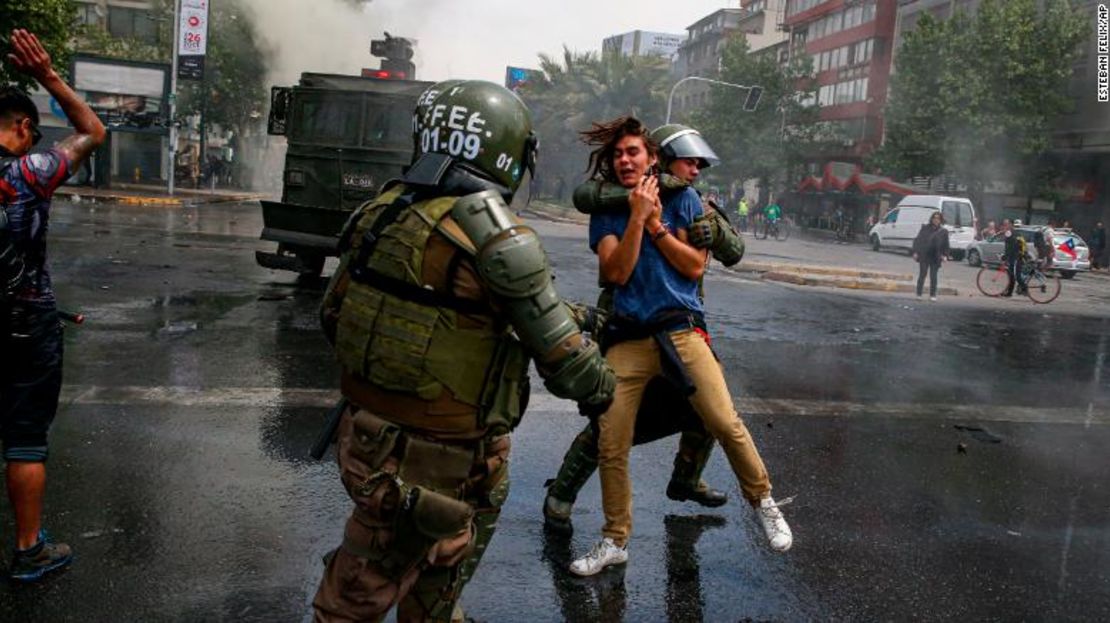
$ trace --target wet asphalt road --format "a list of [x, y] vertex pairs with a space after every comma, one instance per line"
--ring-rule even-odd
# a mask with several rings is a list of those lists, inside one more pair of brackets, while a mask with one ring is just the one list
[[[663, 497], [676, 440], [660, 441], [633, 451], [636, 526], [628, 568], [577, 581], [561, 569], [596, 539], [602, 522], [596, 479], [583, 492], [576, 511], [573, 539], [545, 538], [539, 512], [545, 479], [552, 476], [569, 441], [584, 423], [569, 406], [541, 392], [514, 439], [513, 488], [492, 546], [463, 599], [469, 615], [484, 621], [1110, 620], [1110, 492], [1106, 453], [1110, 440], [1110, 317], [1069, 317], [1046, 308], [993, 311], [749, 281], [715, 268], [707, 281], [709, 324], [728, 379], [771, 472], [778, 496], [799, 496], [786, 511], [795, 532], [795, 548], [785, 556], [769, 552], [718, 451], [706, 479], [731, 491], [731, 503], [713, 513]], [[88, 313], [88, 325], [68, 332], [65, 400], [53, 432], [46, 520], [54, 535], [76, 547], [75, 567], [40, 587], [0, 587], [0, 621], [303, 621], [322, 568], [319, 557], [337, 543], [348, 505], [331, 462], [312, 462], [306, 456], [333, 393], [335, 368], [314, 320], [319, 291], [296, 288], [293, 277], [254, 266], [260, 216], [249, 204], [169, 209], [58, 204], [51, 232], [53, 263], [63, 305]], [[538, 222], [565, 296], [592, 299], [595, 265], [578, 226]], [[10, 542], [11, 518], [5, 510], [1, 534]]]

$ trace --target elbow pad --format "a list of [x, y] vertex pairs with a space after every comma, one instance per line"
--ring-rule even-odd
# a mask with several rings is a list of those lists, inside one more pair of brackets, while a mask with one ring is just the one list
[[522, 343], [537, 358], [537, 367], [548, 389], [557, 396], [578, 401], [603, 402], [611, 399], [615, 378], [595, 344], [583, 336], [569, 311], [555, 290], [545, 254], [536, 233], [530, 228], [515, 222], [507, 204], [497, 192], [484, 191], [460, 198], [452, 208], [452, 216], [476, 248], [475, 263], [481, 277], [505, 312]]

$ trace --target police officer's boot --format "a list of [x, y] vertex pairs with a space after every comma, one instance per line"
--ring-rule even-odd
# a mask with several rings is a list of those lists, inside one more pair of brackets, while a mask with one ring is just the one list
[[686, 431], [681, 434], [679, 449], [674, 462], [674, 470], [666, 491], [667, 498], [678, 501], [693, 501], [705, 507], [720, 507], [727, 502], [727, 494], [711, 487], [701, 479], [714, 445], [714, 439], [705, 429], [698, 431]]
[[545, 527], [554, 531], [569, 534], [573, 532], [571, 513], [579, 492], [598, 467], [598, 453], [597, 436], [591, 424], [576, 436], [564, 457], [562, 464], [556, 477], [545, 484], [548, 489], [543, 508]]

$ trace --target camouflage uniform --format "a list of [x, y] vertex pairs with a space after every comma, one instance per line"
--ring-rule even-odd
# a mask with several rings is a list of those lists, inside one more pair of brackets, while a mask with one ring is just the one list
[[342, 545], [326, 557], [326, 570], [313, 604], [317, 621], [378, 621], [396, 605], [398, 621], [448, 621], [456, 615], [459, 596], [483, 555], [508, 492], [509, 434], [520, 421], [527, 403], [529, 362], [533, 359], [550, 392], [558, 396], [602, 405], [611, 399], [615, 378], [594, 344], [582, 335], [554, 290], [546, 259], [535, 232], [514, 220], [505, 199], [515, 191], [534, 162], [535, 142], [527, 109], [511, 92], [489, 82], [454, 81], [433, 86], [418, 101], [415, 119], [417, 159], [401, 183], [388, 186], [379, 197], [354, 212], [341, 238], [341, 261], [325, 295], [320, 319], [342, 367], [341, 388], [350, 405], [339, 423], [337, 455], [342, 482], [356, 506], [346, 524]]

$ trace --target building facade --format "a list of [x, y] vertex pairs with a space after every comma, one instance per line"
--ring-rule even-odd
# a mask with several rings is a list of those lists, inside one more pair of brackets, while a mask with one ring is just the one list
[[[744, 11], [738, 8], [726, 8], [713, 12], [687, 27], [687, 37], [678, 50], [672, 68], [672, 74], [676, 81], [689, 76], [714, 77], [718, 75], [722, 52], [730, 36], [738, 31]], [[688, 81], [674, 97], [673, 104], [673, 119], [681, 120], [691, 112], [707, 104], [710, 92], [709, 85], [696, 81]]]
[[812, 59], [817, 87], [817, 103], [820, 108], [820, 118], [826, 127], [829, 137], [836, 139], [836, 147], [823, 154], [813, 163], [820, 166], [829, 161], [860, 163], [880, 145], [883, 129], [883, 110], [886, 104], [891, 66], [892, 41], [897, 13], [896, 0], [787, 0], [784, 23], [791, 42], [790, 55], [805, 54]]
[[613, 53], [625, 56], [658, 56], [669, 59], [673, 58], [686, 38], [685, 34], [664, 33], [636, 30], [631, 32], [608, 37], [603, 40], [602, 47], [603, 53]]
[[[1053, 134], [1053, 149], [1050, 156], [1064, 173], [1059, 190], [1062, 198], [1057, 202], [1035, 201], [1001, 192], [986, 196], [982, 211], [986, 218], [997, 220], [1004, 217], [1019, 218], [1037, 223], [1050, 220], [1070, 221], [1085, 233], [1097, 220], [1110, 221], [1110, 168], [1110, 103], [1097, 101], [1096, 90], [1099, 57], [1095, 0], [1080, 0], [1072, 4], [1080, 13], [1091, 16], [1089, 37], [1074, 64], [1069, 89], [1072, 105], [1071, 110], [1059, 119]], [[938, 19], [948, 19], [961, 10], [971, 16], [979, 9], [982, 0], [899, 0], [895, 45], [894, 68], [897, 72], [897, 49], [907, 33], [911, 32], [922, 15], [928, 12]]]

